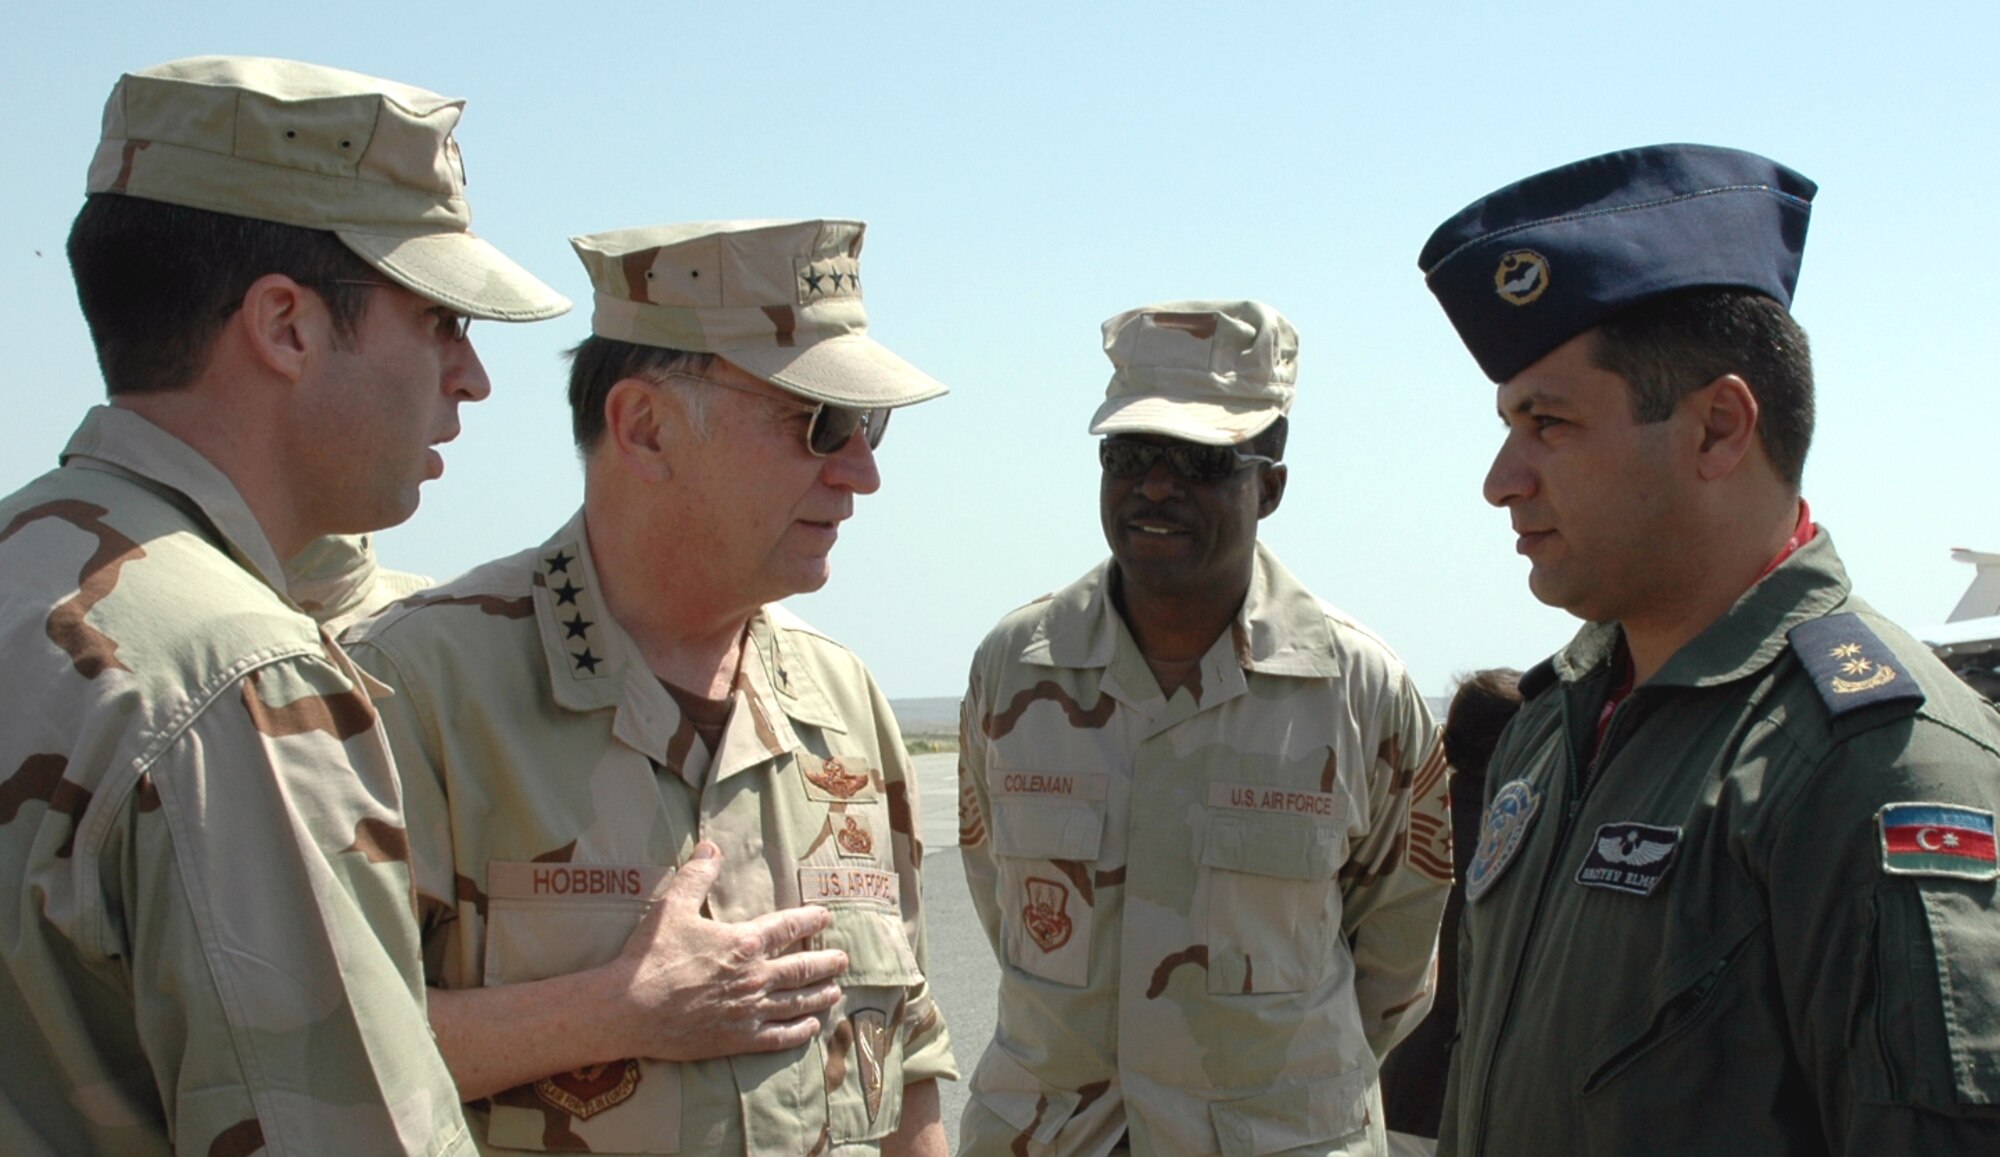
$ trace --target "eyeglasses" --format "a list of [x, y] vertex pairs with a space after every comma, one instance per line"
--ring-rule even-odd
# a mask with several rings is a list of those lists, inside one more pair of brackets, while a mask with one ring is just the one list
[[1274, 458], [1238, 452], [1233, 446], [1205, 445], [1179, 441], [1163, 444], [1112, 437], [1099, 442], [1099, 459], [1104, 472], [1111, 477], [1123, 479], [1141, 478], [1150, 473], [1154, 465], [1164, 459], [1173, 473], [1189, 483], [1206, 484], [1218, 482], [1251, 465], [1274, 465]]
[[[468, 338], [470, 317], [442, 305], [434, 305], [428, 312], [436, 318], [438, 337], [455, 342], [465, 342]], [[347, 279], [333, 279], [328, 284], [357, 286], [375, 288], [405, 288], [395, 283], [381, 280]]]
[[752, 388], [698, 375], [682, 373], [669, 375], [696, 383], [730, 389], [765, 402], [812, 413], [806, 436], [807, 449], [815, 457], [828, 457], [845, 448], [858, 431], [862, 434], [871, 452], [882, 443], [892, 410], [888, 408], [857, 409], [824, 402], [813, 403], [772, 396]]

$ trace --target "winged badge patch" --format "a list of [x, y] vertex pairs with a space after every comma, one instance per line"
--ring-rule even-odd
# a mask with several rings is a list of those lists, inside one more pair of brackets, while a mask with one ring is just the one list
[[1585, 859], [1576, 876], [1576, 883], [1607, 888], [1641, 896], [1651, 895], [1670, 868], [1680, 846], [1683, 829], [1630, 822], [1600, 825], [1593, 838]]

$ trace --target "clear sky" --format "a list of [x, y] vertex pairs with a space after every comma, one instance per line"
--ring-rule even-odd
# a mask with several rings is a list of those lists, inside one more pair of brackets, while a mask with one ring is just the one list
[[973, 645], [1001, 613], [1082, 573], [1102, 556], [1093, 445], [1084, 428], [1108, 377], [1097, 324], [1122, 309], [1167, 299], [1257, 297], [1285, 311], [1303, 334], [1288, 495], [1263, 536], [1311, 587], [1385, 636], [1431, 695], [1468, 667], [1530, 664], [1567, 639], [1573, 622], [1531, 599], [1505, 518], [1478, 495], [1500, 429], [1486, 384], [1423, 286], [1414, 258], [1435, 224], [1490, 188], [1557, 164], [1626, 146], [1684, 139], [1746, 148], [1782, 160], [1820, 183], [1795, 311], [1815, 339], [1821, 418], [1805, 491], [1870, 601], [1905, 623], [1941, 621], [1972, 575], [1948, 547], [2000, 548], [1994, 509], [1996, 233], [1986, 197], [2000, 185], [1994, 3], [1454, 3], [570, 4], [14, 3], [0, 45], [6, 237], [0, 244], [0, 493], [44, 470], [101, 386], [61, 252], [110, 87], [121, 71], [217, 51], [291, 57], [387, 76], [470, 100], [461, 132], [477, 229], [580, 304], [556, 322], [473, 327], [496, 392], [474, 408], [415, 519], [379, 539], [387, 563], [443, 577], [546, 538], [580, 501], [558, 352], [588, 333], [589, 289], [567, 235], [689, 219], [840, 216], [867, 220], [868, 309], [876, 336], [953, 387], [949, 397], [898, 414], [880, 458], [886, 484], [843, 530], [830, 586], [793, 606], [863, 654], [891, 696], [956, 695]]

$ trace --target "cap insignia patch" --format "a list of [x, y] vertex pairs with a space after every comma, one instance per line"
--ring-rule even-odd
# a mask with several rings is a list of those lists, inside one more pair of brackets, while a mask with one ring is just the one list
[[1913, 803], [1886, 804], [1878, 814], [1884, 872], [1892, 875], [1949, 876], [1983, 880], [2000, 879], [2000, 857], [1996, 856], [1994, 812], [1953, 804]]
[[1514, 780], [1503, 786], [1488, 806], [1481, 820], [1479, 842], [1472, 862], [1466, 870], [1466, 893], [1468, 902], [1476, 902], [1486, 893], [1510, 865], [1521, 846], [1542, 799], [1542, 792], [1524, 780]]
[[1524, 306], [1537, 300], [1546, 290], [1550, 280], [1547, 259], [1533, 250], [1522, 249], [1508, 252], [1501, 257], [1494, 275], [1495, 291], [1502, 299], [1516, 306]]

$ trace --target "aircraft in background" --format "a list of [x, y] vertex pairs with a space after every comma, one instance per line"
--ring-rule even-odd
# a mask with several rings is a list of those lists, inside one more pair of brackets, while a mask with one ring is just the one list
[[1952, 550], [1953, 560], [1974, 564], [1977, 569], [1971, 584], [1944, 623], [1914, 631], [1956, 674], [1989, 699], [2000, 701], [2000, 553], [1980, 552], [1961, 548]]

